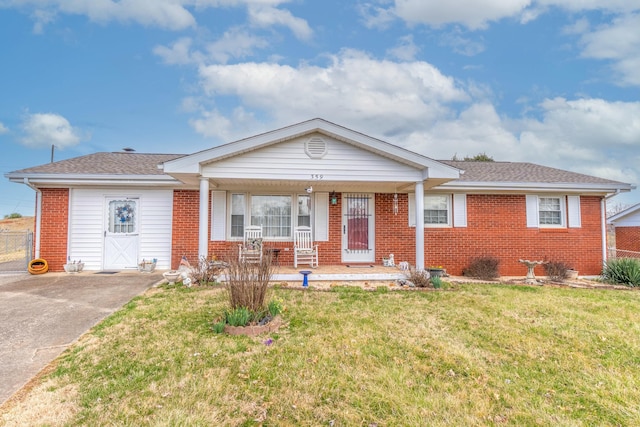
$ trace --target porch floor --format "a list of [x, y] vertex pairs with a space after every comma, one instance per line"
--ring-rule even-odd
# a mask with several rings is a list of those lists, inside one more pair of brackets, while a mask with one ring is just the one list
[[351, 266], [343, 265], [321, 265], [316, 268], [311, 268], [307, 265], [298, 265], [298, 269], [290, 265], [274, 266], [273, 281], [302, 281], [303, 276], [299, 271], [311, 271], [308, 277], [309, 281], [384, 281], [388, 280], [392, 281], [406, 277], [403, 271], [396, 267], [386, 267], [379, 265], [368, 264], [364, 265], [359, 264], [355, 264]]

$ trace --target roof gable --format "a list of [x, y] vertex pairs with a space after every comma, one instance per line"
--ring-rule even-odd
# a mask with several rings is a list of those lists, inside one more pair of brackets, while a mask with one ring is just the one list
[[203, 166], [228, 158], [237, 156], [307, 135], [318, 133], [361, 149], [392, 160], [419, 170], [428, 170], [429, 177], [455, 179], [459, 178], [459, 172], [456, 168], [402, 148], [335, 124], [322, 119], [317, 118], [311, 120], [219, 146], [171, 161], [164, 163], [164, 172], [171, 174], [197, 174], [201, 172]]

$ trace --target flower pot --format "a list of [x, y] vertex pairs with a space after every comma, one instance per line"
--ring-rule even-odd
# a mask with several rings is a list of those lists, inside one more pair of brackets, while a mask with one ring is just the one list
[[175, 270], [171, 270], [163, 273], [163, 277], [167, 280], [170, 285], [173, 285], [181, 276], [181, 272]]
[[82, 271], [84, 266], [84, 263], [68, 263], [63, 265], [65, 272], [70, 273], [78, 273]]
[[578, 272], [579, 271], [570, 269], [568, 270], [567, 271], [567, 279], [574, 280], [578, 278]]
[[144, 273], [150, 273], [154, 271], [156, 267], [156, 262], [155, 262], [144, 261], [139, 264], [138, 265], [138, 271]]

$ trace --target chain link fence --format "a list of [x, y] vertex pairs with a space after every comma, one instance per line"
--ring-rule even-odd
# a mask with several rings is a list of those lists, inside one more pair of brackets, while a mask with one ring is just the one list
[[28, 264], [32, 258], [33, 236], [33, 232], [29, 231], [21, 231], [17, 232], [5, 231], [0, 231], [0, 273], [13, 272], [22, 272], [27, 271]]

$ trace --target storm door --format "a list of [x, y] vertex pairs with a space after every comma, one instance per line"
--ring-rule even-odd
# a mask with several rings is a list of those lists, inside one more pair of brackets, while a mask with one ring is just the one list
[[374, 194], [343, 194], [342, 246], [342, 262], [347, 263], [365, 263], [374, 262], [375, 258], [375, 241]]
[[119, 269], [136, 268], [138, 261], [139, 236], [138, 231], [139, 203], [139, 199], [124, 199], [106, 199], [106, 221], [104, 235], [104, 269]]

